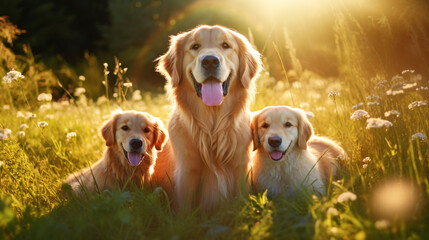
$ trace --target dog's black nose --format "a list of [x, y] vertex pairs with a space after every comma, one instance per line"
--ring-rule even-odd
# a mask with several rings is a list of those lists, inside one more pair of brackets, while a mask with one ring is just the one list
[[219, 67], [220, 63], [220, 58], [214, 55], [205, 55], [202, 59], [202, 67], [206, 70], [211, 71], [215, 70]]
[[134, 139], [131, 139], [129, 143], [132, 149], [135, 150], [136, 150], [142, 147], [143, 143], [142, 139], [136, 138], [132, 138]]
[[277, 147], [281, 145], [282, 141], [281, 137], [277, 136], [271, 136], [273, 137], [269, 137], [268, 140], [269, 145], [273, 147]]

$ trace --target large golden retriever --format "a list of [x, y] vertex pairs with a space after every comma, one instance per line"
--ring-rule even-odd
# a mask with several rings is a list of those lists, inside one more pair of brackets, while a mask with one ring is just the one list
[[253, 160], [253, 178], [255, 187], [258, 192], [262, 192], [268, 190], [267, 194], [272, 197], [282, 193], [288, 196], [292, 195], [296, 192], [296, 188], [305, 187], [311, 187], [316, 193], [325, 194], [325, 185], [331, 177], [335, 178], [339, 169], [337, 157], [344, 156], [344, 150], [336, 143], [326, 138], [313, 136], [313, 129], [305, 114], [302, 110], [285, 106], [266, 107], [255, 113], [252, 120], [251, 125], [253, 136], [255, 154]]
[[[76, 195], [79, 195], [85, 191], [91, 193], [105, 189], [111, 189], [115, 184], [122, 188], [128, 180], [140, 187], [145, 186], [150, 186], [151, 177], [157, 158], [157, 153], [162, 150], [167, 140], [168, 136], [161, 121], [147, 113], [132, 111], [125, 111], [123, 112], [116, 112], [103, 126], [101, 132], [106, 143], [107, 149], [100, 160], [88, 168], [72, 174], [66, 179], [65, 183], [69, 184]], [[161, 162], [169, 160], [157, 159]], [[169, 155], [165, 152], [164, 155]]]
[[244, 36], [230, 29], [220, 26], [208, 26], [204, 25], [184, 33], [171, 37], [169, 50], [165, 54], [158, 58], [157, 70], [168, 79], [167, 87], [175, 105], [168, 127], [169, 133], [174, 151], [176, 164], [175, 181], [179, 208], [191, 206], [192, 202], [206, 210], [212, 209], [223, 198], [228, 199], [237, 194], [242, 180], [246, 173], [249, 161], [249, 148], [251, 141], [250, 118], [249, 103], [254, 95], [254, 80], [261, 69], [260, 54], [255, 50]]

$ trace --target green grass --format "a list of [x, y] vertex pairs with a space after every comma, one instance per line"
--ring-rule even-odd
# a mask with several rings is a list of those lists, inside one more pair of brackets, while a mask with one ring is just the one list
[[[393, 238], [425, 239], [429, 237], [427, 230], [429, 212], [427, 207], [429, 170], [428, 163], [428, 141], [411, 141], [411, 135], [417, 132], [428, 134], [428, 105], [408, 110], [408, 104], [413, 101], [425, 99], [427, 92], [411, 90], [397, 96], [380, 96], [380, 106], [364, 107], [371, 116], [390, 120], [393, 124], [391, 128], [365, 129], [365, 120], [350, 121], [351, 106], [359, 102], [365, 102], [364, 96], [374, 92], [366, 92], [362, 98], [354, 99], [347, 86], [334, 79], [323, 79], [312, 77], [289, 88], [286, 82], [276, 81], [264, 72], [258, 81], [258, 92], [252, 109], [256, 110], [268, 105], [291, 105], [291, 97], [297, 107], [301, 106], [308, 111], [312, 111], [315, 117], [311, 120], [318, 135], [327, 136], [340, 142], [347, 152], [347, 158], [343, 163], [342, 180], [332, 183], [327, 196], [318, 199], [308, 192], [303, 192], [292, 198], [267, 200], [265, 195], [243, 195], [227, 202], [213, 215], [208, 216], [198, 210], [189, 214], [171, 212], [168, 201], [161, 188], [152, 193], [140, 190], [130, 192], [108, 191], [89, 197], [68, 199], [59, 193], [62, 181], [69, 173], [85, 167], [99, 159], [104, 149], [104, 144], [99, 132], [100, 125], [118, 105], [113, 104], [109, 107], [105, 104], [81, 103], [66, 105], [52, 104], [52, 109], [32, 111], [38, 116], [34, 119], [16, 118], [17, 110], [1, 110], [0, 125], [13, 131], [7, 139], [0, 142], [0, 159], [3, 163], [0, 172], [0, 238], [37, 239], [134, 239], [142, 238], [159, 239], [211, 238], [216, 239], [315, 238], [319, 239], [336, 238], [364, 239]], [[373, 190], [380, 182], [393, 177], [400, 177], [411, 181], [419, 193], [411, 217], [386, 219], [391, 223], [384, 229], [378, 229], [375, 224], [379, 218], [370, 206]], [[123, 109], [134, 109], [147, 112], [168, 120], [168, 101], [165, 95], [153, 96], [147, 92], [141, 101], [128, 101], [121, 104]], [[358, 195], [356, 200], [343, 203], [337, 201], [338, 196], [347, 190]], [[395, 109], [401, 112], [400, 117], [384, 118], [384, 111]], [[29, 125], [24, 138], [18, 138], [17, 133], [22, 122]], [[328, 98], [329, 90], [336, 90], [341, 93], [334, 100]], [[362, 168], [362, 159], [368, 156], [372, 159], [367, 168]], [[38, 121], [47, 121], [49, 125], [43, 129], [37, 126]], [[67, 140], [67, 132], [77, 132], [77, 137]], [[328, 208], [336, 208], [338, 215], [327, 214]]]

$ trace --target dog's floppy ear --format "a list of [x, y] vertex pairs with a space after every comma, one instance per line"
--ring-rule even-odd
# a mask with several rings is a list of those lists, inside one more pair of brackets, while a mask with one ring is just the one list
[[188, 37], [189, 33], [182, 33], [175, 36], [171, 36], [170, 41], [169, 49], [166, 53], [155, 60], [155, 61], [159, 61], [157, 65], [156, 70], [164, 76], [170, 83], [172, 87], [176, 87], [181, 80], [183, 71], [182, 72], [183, 64], [183, 52], [184, 44]]
[[298, 147], [303, 150], [306, 150], [307, 148], [307, 143], [313, 133], [313, 129], [311, 124], [303, 111], [297, 111], [299, 123], [297, 124], [299, 125], [298, 132]]
[[102, 136], [104, 139], [106, 143], [106, 146], [110, 147], [114, 145], [116, 139], [115, 138], [115, 127], [116, 123], [117, 115], [114, 115], [111, 119], [104, 123], [104, 124], [101, 130]]
[[232, 30], [232, 34], [236, 40], [239, 47], [239, 62], [238, 77], [241, 81], [243, 86], [247, 89], [250, 88], [253, 79], [256, 78], [262, 69], [262, 65], [261, 56], [259, 52], [253, 48], [253, 47], [246, 37]]
[[153, 137], [154, 145], [156, 149], [156, 150], [161, 151], [163, 147], [166, 143], [168, 138], [168, 135], [166, 130], [161, 120], [157, 119], [155, 119]]
[[253, 114], [252, 113], [251, 128], [253, 143], [253, 151], [257, 150], [261, 145], [259, 140], [258, 127], [258, 122], [259, 114], [255, 114], [257, 113]]

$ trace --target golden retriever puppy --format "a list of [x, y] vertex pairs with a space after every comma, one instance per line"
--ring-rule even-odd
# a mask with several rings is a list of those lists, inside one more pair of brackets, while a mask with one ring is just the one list
[[304, 187], [311, 187], [316, 193], [325, 194], [325, 184], [332, 174], [336, 174], [338, 166], [336, 162], [336, 156], [344, 154], [344, 150], [332, 141], [321, 137], [312, 137], [313, 129], [305, 114], [302, 110], [285, 106], [266, 107], [255, 113], [252, 120], [251, 125], [253, 136], [255, 154], [253, 160], [253, 179], [256, 191], [261, 192], [268, 190], [267, 195], [272, 197], [282, 193], [286, 196], [291, 196], [296, 192], [297, 188]]
[[107, 149], [100, 160], [88, 168], [72, 174], [66, 179], [65, 183], [69, 184], [76, 195], [80, 195], [84, 191], [91, 193], [98, 190], [110, 189], [116, 184], [121, 188], [128, 180], [140, 187], [149, 185], [154, 166], [157, 160], [157, 152], [161, 151], [168, 137], [161, 121], [147, 113], [132, 111], [116, 112], [103, 126], [101, 132], [106, 143]]
[[237, 194], [242, 180], [247, 173], [250, 156], [251, 130], [249, 125], [250, 119], [249, 104], [254, 95], [254, 80], [261, 69], [261, 62], [260, 55], [243, 35], [222, 26], [208, 26], [204, 25], [184, 33], [171, 37], [169, 49], [165, 54], [158, 58], [157, 70], [168, 79], [167, 89], [175, 104], [168, 128], [176, 162], [175, 184], [179, 208], [192, 206], [192, 202], [206, 210], [213, 209], [221, 199], [229, 199]]

